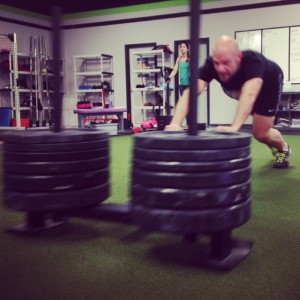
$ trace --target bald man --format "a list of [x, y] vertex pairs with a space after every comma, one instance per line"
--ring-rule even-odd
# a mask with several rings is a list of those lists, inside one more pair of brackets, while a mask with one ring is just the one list
[[[290, 148], [279, 131], [273, 128], [276, 111], [281, 95], [283, 77], [283, 73], [280, 67], [275, 63], [267, 59], [262, 55], [254, 51], [241, 51], [235, 39], [228, 36], [223, 36], [218, 39], [213, 48], [212, 55], [199, 70], [198, 89], [199, 95], [204, 90], [213, 79], [217, 80], [226, 94], [232, 98], [238, 100], [237, 110], [231, 126], [220, 126], [216, 127], [216, 131], [231, 132], [235, 132], [239, 131], [241, 127], [250, 115], [253, 115], [252, 133], [255, 139], [271, 148], [275, 160], [273, 166], [275, 168], [287, 168], [289, 165], [289, 159], [291, 152]], [[167, 131], [174, 131], [181, 130], [182, 123], [188, 112], [189, 106], [189, 96], [190, 92], [187, 88], [178, 101], [171, 123], [164, 129]]]

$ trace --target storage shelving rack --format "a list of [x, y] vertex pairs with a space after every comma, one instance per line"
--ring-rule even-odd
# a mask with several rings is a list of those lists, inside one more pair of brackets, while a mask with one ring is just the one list
[[[17, 38], [16, 33], [11, 33], [13, 34], [3, 35], [1, 33], [1, 37], [7, 37], [11, 40], [12, 46], [10, 52], [1, 53], [1, 65], [4, 61], [3, 56], [9, 56], [4, 59], [8, 59], [9, 69], [9, 85], [4, 88], [1, 88], [1, 92], [5, 93], [10, 92], [10, 105], [13, 110], [16, 121], [16, 129], [21, 128], [20, 115], [20, 93], [18, 85], [19, 74], [18, 67], [18, 59]], [[1, 127], [2, 129], [6, 129], [5, 127]]]
[[164, 79], [164, 73], [165, 67], [172, 67], [172, 57], [171, 53], [160, 50], [135, 50], [131, 52], [131, 97], [132, 119], [133, 126], [139, 126], [141, 122], [147, 120], [150, 116], [154, 117], [156, 112], [164, 114], [166, 113], [166, 87]]
[[300, 127], [300, 85], [298, 84], [294, 84], [287, 87], [283, 87], [282, 95], [281, 99], [279, 103], [279, 108], [276, 115], [276, 120], [275, 122], [278, 127], [282, 126], [285, 127]]
[[[5, 85], [5, 88], [1, 88], [0, 91], [3, 96], [3, 101], [11, 107], [13, 112], [13, 119], [15, 122], [15, 126], [9, 128], [12, 129], [14, 128], [21, 129], [26, 127], [22, 122], [22, 111], [24, 119], [36, 119], [35, 127], [46, 126], [46, 121], [45, 114], [48, 113], [47, 120], [51, 126], [50, 120], [51, 112], [54, 108], [52, 104], [53, 86], [54, 75], [53, 72], [53, 58], [45, 57], [44, 65], [42, 67], [42, 56], [37, 52], [35, 56], [24, 53], [19, 53], [17, 50], [16, 34], [14, 34], [14, 40], [11, 51], [5, 52], [0, 52], [0, 64], [7, 61], [8, 65], [8, 69], [1, 72], [4, 76], [1, 76], [1, 85]], [[61, 71], [62, 91], [60, 92], [64, 93], [64, 60], [60, 60], [61, 66]], [[9, 92], [10, 98], [9, 100], [6, 96]]]
[[74, 71], [75, 93], [78, 101], [90, 101], [92, 107], [111, 107], [113, 104], [112, 93], [113, 95], [113, 56], [106, 54], [97, 54], [93, 55], [74, 55]]

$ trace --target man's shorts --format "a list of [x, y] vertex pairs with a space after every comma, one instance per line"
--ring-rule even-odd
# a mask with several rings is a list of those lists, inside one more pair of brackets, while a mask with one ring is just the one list
[[278, 104], [281, 98], [282, 89], [283, 83], [283, 74], [281, 71], [276, 73], [270, 82], [271, 83], [264, 83], [262, 87], [261, 91], [256, 101], [253, 109], [252, 114], [256, 113], [257, 114], [267, 116], [275, 116], [277, 111]]

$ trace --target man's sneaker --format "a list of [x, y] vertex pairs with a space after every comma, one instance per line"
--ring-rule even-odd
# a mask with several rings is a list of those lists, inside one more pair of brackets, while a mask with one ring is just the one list
[[289, 158], [291, 154], [291, 149], [289, 145], [288, 146], [288, 150], [286, 151], [278, 151], [275, 155], [275, 161], [273, 165], [274, 168], [287, 168], [289, 165]]

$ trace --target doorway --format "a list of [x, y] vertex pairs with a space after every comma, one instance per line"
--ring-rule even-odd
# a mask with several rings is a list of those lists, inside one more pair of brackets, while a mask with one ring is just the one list
[[[206, 90], [198, 97], [197, 114], [197, 123], [206, 123], [207, 128], [210, 124], [210, 98], [209, 85]], [[199, 41], [199, 68], [204, 63], [206, 59], [209, 55], [209, 38], [200, 38]], [[188, 45], [190, 44], [190, 40], [176, 40], [178, 41], [174, 41], [174, 63], [180, 54], [180, 44], [184, 42]], [[174, 82], [175, 84], [175, 99], [178, 100], [179, 98], [179, 88], [178, 73]]]

